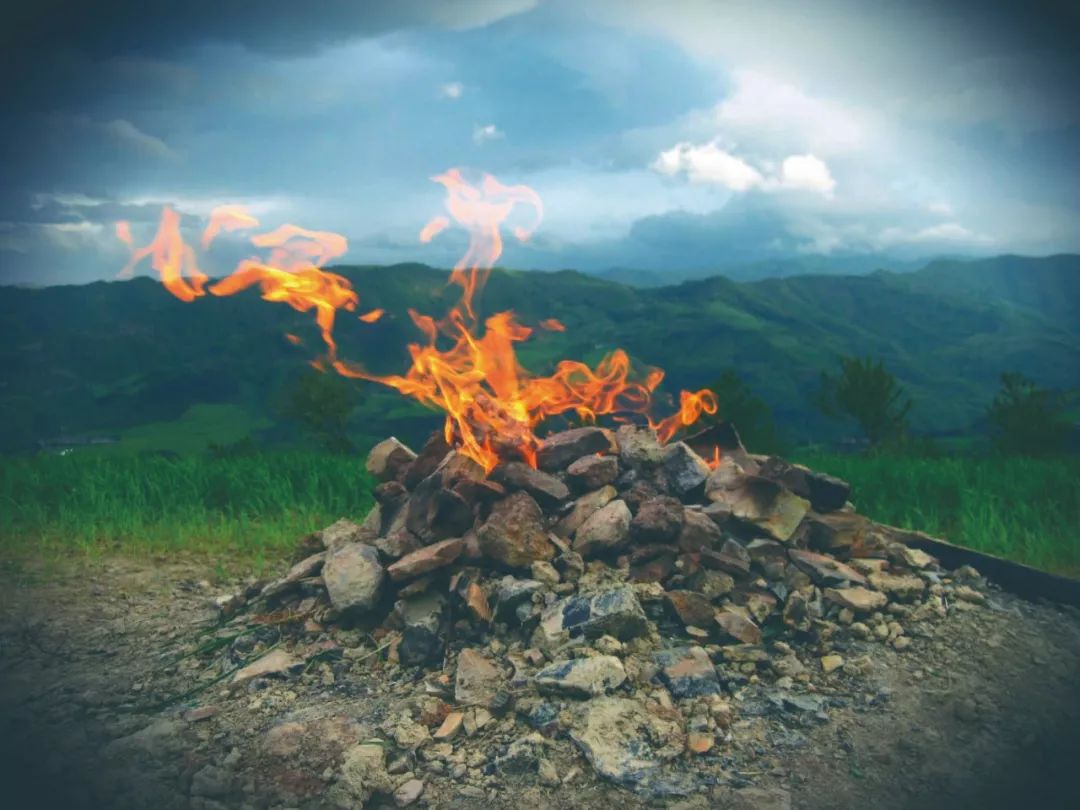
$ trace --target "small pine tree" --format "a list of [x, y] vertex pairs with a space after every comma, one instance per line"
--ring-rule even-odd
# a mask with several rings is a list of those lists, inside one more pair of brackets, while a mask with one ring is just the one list
[[356, 391], [347, 381], [335, 374], [315, 371], [309, 371], [296, 378], [286, 391], [280, 410], [283, 417], [298, 423], [303, 431], [318, 442], [323, 448], [332, 452], [343, 453], [352, 452], [356, 448], [347, 435], [348, 420], [357, 405]]
[[765, 401], [756, 395], [734, 370], [728, 369], [713, 383], [709, 386], [716, 396], [718, 404], [717, 418], [730, 422], [734, 425], [747, 449], [754, 453], [783, 454], [786, 448], [778, 433], [770, 407]]
[[872, 446], [900, 440], [906, 433], [908, 415], [913, 404], [882, 361], [869, 358], [843, 357], [840, 361], [840, 373], [834, 376], [822, 371], [820, 378], [821, 382], [815, 404], [829, 417], [854, 419]]
[[987, 413], [993, 445], [1002, 453], [1023, 455], [1046, 455], [1061, 451], [1070, 431], [1070, 425], [1064, 417], [1062, 404], [1059, 397], [1050, 391], [1038, 388], [1034, 382], [1019, 372], [1008, 372], [1001, 375], [1001, 388], [989, 408]]

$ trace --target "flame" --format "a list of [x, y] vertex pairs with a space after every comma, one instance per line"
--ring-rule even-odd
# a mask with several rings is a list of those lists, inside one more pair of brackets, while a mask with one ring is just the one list
[[[424, 339], [407, 347], [412, 362], [404, 374], [380, 376], [339, 357], [333, 334], [337, 310], [355, 311], [360, 301], [347, 278], [321, 268], [347, 251], [344, 236], [287, 225], [250, 237], [252, 246], [270, 251], [267, 259], [245, 259], [231, 274], [207, 287], [208, 278], [197, 266], [193, 249], [182, 240], [179, 215], [166, 207], [156, 236], [145, 248], [135, 248], [129, 224], [117, 223], [117, 237], [132, 249], [126, 273], [148, 256], [167, 290], [187, 302], [204, 295], [227, 296], [258, 285], [264, 300], [286, 303], [300, 312], [313, 310], [328, 352], [310, 363], [319, 370], [333, 369], [344, 376], [380, 383], [445, 413], [445, 438], [490, 471], [502, 458], [519, 457], [534, 465], [542, 421], [568, 412], [589, 423], [610, 414], [640, 414], [666, 442], [703, 415], [717, 412], [717, 400], [711, 390], [681, 391], [678, 412], [656, 422], [651, 419], [655, 392], [665, 376], [661, 369], [636, 369], [625, 351], [616, 348], [593, 367], [579, 361], [562, 360], [548, 377], [536, 375], [519, 365], [514, 345], [530, 338], [535, 330], [518, 322], [513, 312], [499, 312], [481, 321], [474, 302], [503, 251], [502, 229], [515, 211], [524, 208], [528, 218], [510, 229], [517, 241], [526, 242], [544, 218], [541, 197], [527, 185], [508, 186], [485, 174], [478, 186], [468, 183], [457, 168], [431, 178], [446, 189], [445, 214], [433, 217], [418, 234], [424, 244], [455, 224], [468, 232], [470, 245], [452, 271], [449, 283], [461, 287], [461, 298], [441, 320], [409, 309], [409, 315]], [[214, 210], [200, 242], [205, 251], [220, 232], [256, 228], [260, 223], [240, 206], [222, 206]], [[563, 333], [565, 326], [553, 317], [539, 321], [539, 328]], [[356, 316], [370, 324], [385, 315], [381, 308]]]

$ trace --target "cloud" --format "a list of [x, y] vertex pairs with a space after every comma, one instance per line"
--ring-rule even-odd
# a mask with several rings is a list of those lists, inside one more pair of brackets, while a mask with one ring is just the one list
[[993, 239], [986, 235], [976, 233], [956, 222], [948, 222], [924, 227], [913, 231], [906, 231], [900, 228], [890, 227], [882, 231], [878, 239], [882, 247], [890, 247], [901, 244], [930, 245], [947, 246], [951, 245], [973, 247], [993, 245]]
[[926, 205], [927, 210], [934, 214], [945, 217], [950, 217], [954, 215], [954, 209], [948, 202], [942, 201], [932, 201]]
[[504, 138], [504, 133], [493, 124], [487, 124], [485, 125], [475, 125], [473, 131], [473, 139], [474, 143], [479, 144]]
[[684, 174], [691, 183], [718, 185], [736, 192], [745, 192], [752, 189], [771, 191], [785, 190], [814, 192], [827, 197], [832, 195], [836, 182], [825, 162], [813, 154], [791, 155], [783, 160], [779, 173], [764, 173], [712, 141], [698, 146], [684, 141], [660, 153], [650, 166], [656, 172], [671, 177]]
[[87, 115], [55, 114], [48, 118], [49, 124], [61, 131], [66, 131], [79, 140], [94, 139], [104, 141], [125, 152], [168, 161], [175, 160], [180, 156], [164, 140], [143, 131], [129, 120], [118, 118], [103, 121], [94, 119]]
[[444, 98], [456, 100], [462, 97], [464, 88], [460, 82], [451, 82], [442, 85], [440, 88], [440, 96]]

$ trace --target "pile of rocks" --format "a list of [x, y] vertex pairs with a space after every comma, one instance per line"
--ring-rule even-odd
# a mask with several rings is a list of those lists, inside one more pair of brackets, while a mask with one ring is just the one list
[[[531, 769], [545, 784], [563, 779], [537, 751], [551, 738], [569, 739], [601, 776], [653, 796], [691, 791], [687, 770], [674, 764], [722, 748], [739, 713], [764, 710], [740, 705], [740, 689], [765, 684], [777, 710], [820, 714], [814, 679], [856, 673], [868, 665], [865, 655], [849, 654], [874, 641], [903, 652], [924, 623], [945, 617], [951, 602], [980, 603], [982, 581], [973, 569], [946, 573], [930, 555], [905, 545], [906, 532], [875, 523], [854, 511], [846, 482], [776, 458], [749, 454], [731, 430], [722, 458], [711, 466], [688, 442], [661, 445], [649, 428], [625, 424], [616, 431], [588, 426], [552, 435], [539, 447], [536, 469], [520, 461], [505, 462], [489, 473], [435, 435], [418, 455], [392, 437], [374, 447], [367, 468], [377, 478], [376, 505], [360, 524], [343, 519], [304, 541], [305, 554], [285, 576], [245, 595], [280, 615], [302, 616], [306, 634], [365, 633], [377, 646], [364, 655], [409, 670], [438, 709], [394, 726], [391, 733], [403, 748], [450, 749], [457, 734], [473, 737], [495, 718], [516, 717], [528, 730], [490, 762], [501, 770]], [[234, 682], [287, 673], [303, 662], [278, 648], [234, 675]], [[242, 609], [244, 594], [219, 602], [226, 614]]]

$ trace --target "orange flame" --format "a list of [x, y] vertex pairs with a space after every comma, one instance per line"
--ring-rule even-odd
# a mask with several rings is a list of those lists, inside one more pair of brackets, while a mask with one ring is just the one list
[[[208, 277], [197, 268], [192, 248], [182, 240], [178, 215], [166, 208], [157, 234], [148, 247], [136, 249], [128, 223], [117, 223], [117, 236], [133, 250], [127, 273], [148, 255], [167, 290], [188, 302], [207, 292], [222, 297], [258, 285], [265, 300], [283, 302], [302, 312], [314, 309], [328, 354], [311, 362], [317, 369], [333, 368], [344, 376], [378, 382], [445, 413], [445, 438], [490, 471], [503, 458], [518, 456], [533, 464], [540, 441], [535, 431], [546, 418], [570, 412], [587, 422], [612, 413], [642, 414], [665, 442], [702, 416], [717, 412], [716, 396], [708, 389], [681, 392], [678, 412], [655, 423], [650, 417], [654, 394], [665, 374], [659, 369], [635, 370], [627, 353], [617, 348], [593, 367], [577, 361], [561, 360], [549, 376], [536, 376], [520, 365], [513, 345], [529, 338], [535, 330], [518, 323], [513, 312], [496, 313], [480, 323], [474, 302], [503, 250], [502, 227], [520, 205], [532, 212], [526, 225], [515, 225], [511, 232], [521, 242], [528, 240], [543, 218], [543, 205], [537, 193], [527, 186], [507, 186], [486, 174], [478, 187], [467, 183], [457, 168], [431, 178], [446, 188], [445, 206], [450, 216], [436, 215], [419, 233], [425, 244], [455, 223], [469, 232], [469, 247], [452, 271], [449, 282], [462, 288], [461, 300], [440, 320], [409, 309], [409, 315], [425, 340], [408, 346], [412, 364], [403, 375], [378, 376], [338, 357], [333, 331], [337, 310], [355, 311], [360, 301], [347, 278], [321, 268], [348, 248], [344, 236], [286, 225], [250, 238], [253, 246], [271, 250], [268, 260], [249, 259], [240, 263], [233, 273], [204, 290]], [[214, 210], [201, 241], [206, 250], [219, 232], [258, 227], [259, 222], [240, 207], [224, 206]], [[566, 326], [551, 317], [538, 323], [541, 329], [563, 332]], [[367, 324], [384, 316], [381, 308], [356, 316]]]

